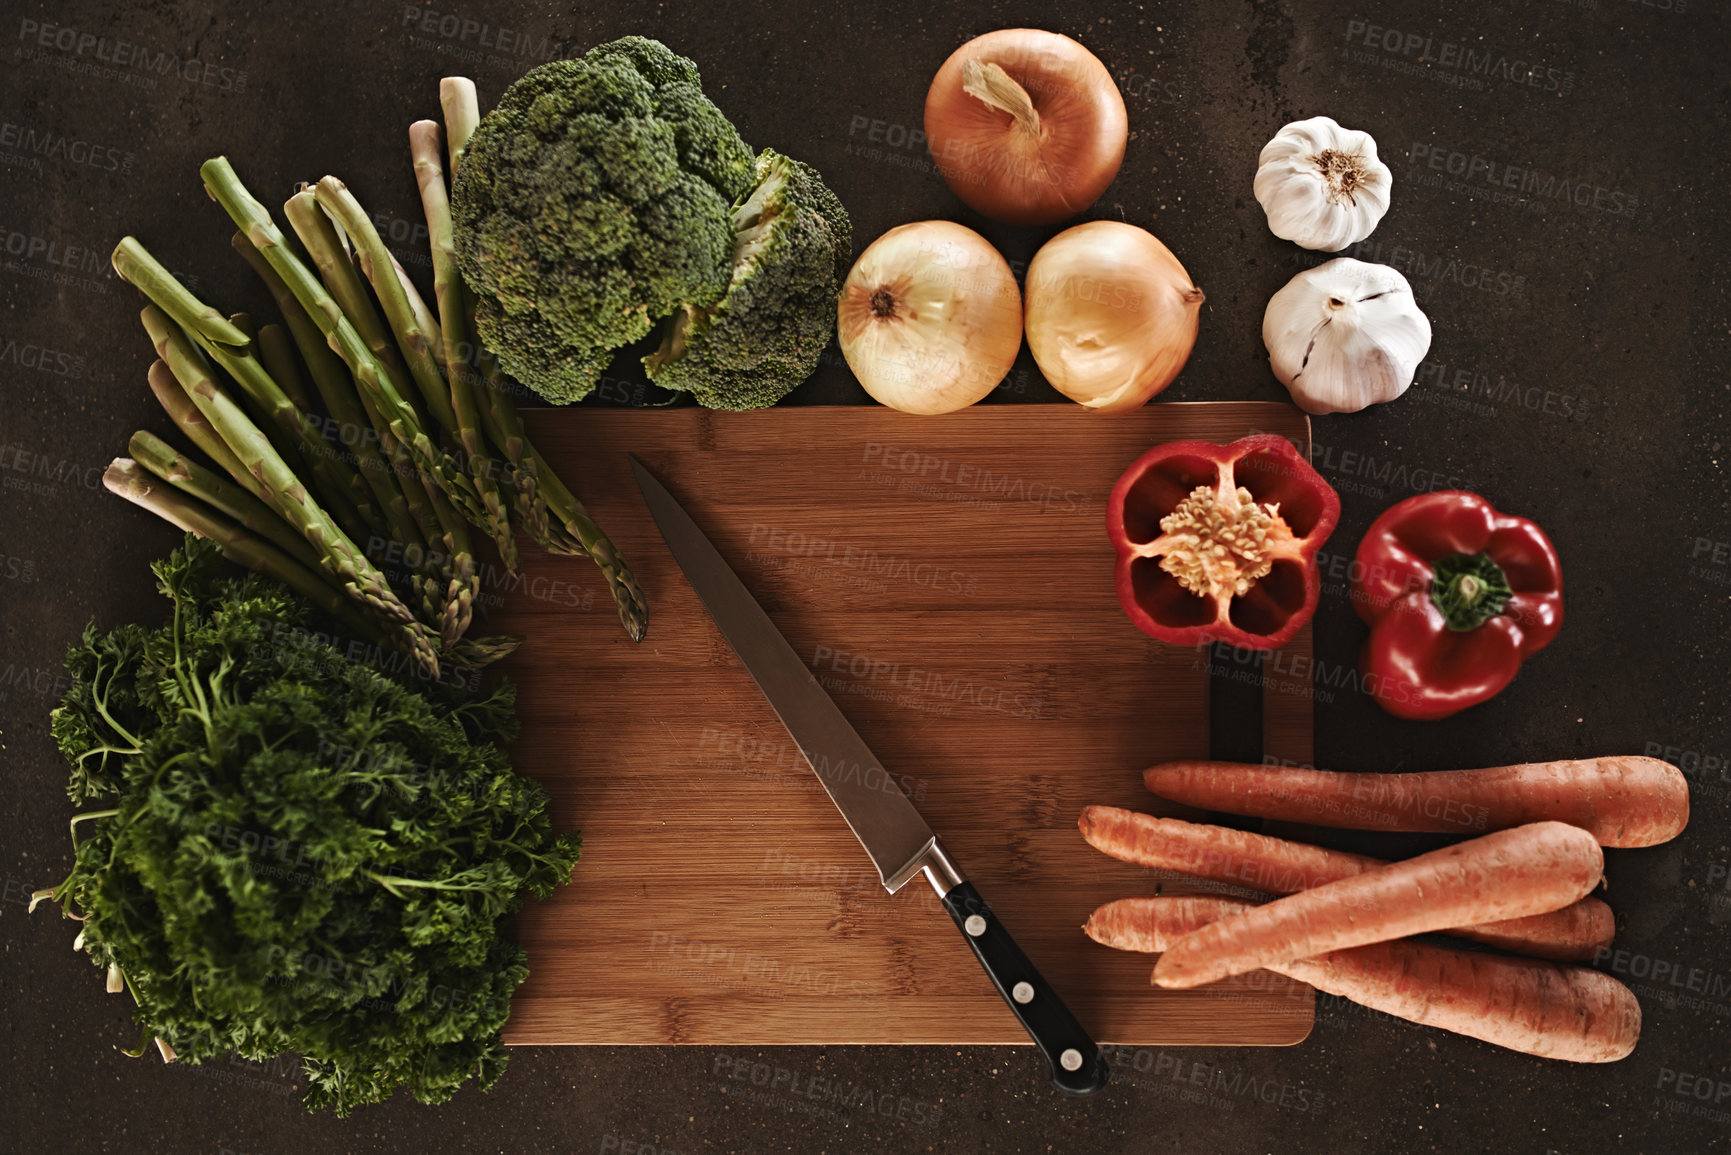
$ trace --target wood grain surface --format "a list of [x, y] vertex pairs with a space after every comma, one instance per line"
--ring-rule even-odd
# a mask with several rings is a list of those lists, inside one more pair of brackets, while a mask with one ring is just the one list
[[[1157, 811], [1137, 772], [1154, 761], [1207, 755], [1207, 655], [1154, 642], [1131, 626], [1116, 602], [1104, 504], [1116, 476], [1148, 446], [1181, 437], [1224, 441], [1261, 429], [1307, 444], [1309, 423], [1297, 409], [1273, 403], [1167, 403], [1108, 417], [1070, 406], [997, 406], [932, 419], [871, 407], [803, 407], [744, 413], [581, 409], [531, 412], [530, 433], [631, 561], [652, 607], [647, 640], [631, 644], [592, 565], [526, 550], [521, 578], [497, 581], [488, 625], [529, 639], [503, 669], [521, 685], [518, 768], [548, 785], [560, 826], [581, 828], [585, 847], [572, 884], [520, 916], [532, 974], [517, 994], [505, 1038], [515, 1044], [998, 1044], [1027, 1042], [925, 882], [916, 880], [892, 897], [667, 552], [629, 475], [625, 454], [634, 453], [667, 484], [744, 580], [1095, 1039], [1120, 1044], [1292, 1044], [1307, 1036], [1314, 1011], [1310, 988], [1263, 972], [1187, 992], [1151, 988], [1151, 960], [1096, 946], [1078, 928], [1100, 902], [1181, 885], [1094, 852], [1075, 829], [1079, 810], [1092, 802]], [[1263, 719], [1268, 756], [1311, 761], [1308, 627], [1269, 668]]]

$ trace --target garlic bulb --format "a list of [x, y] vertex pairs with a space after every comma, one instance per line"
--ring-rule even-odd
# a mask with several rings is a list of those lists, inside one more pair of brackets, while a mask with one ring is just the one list
[[1405, 392], [1431, 344], [1430, 321], [1416, 305], [1407, 278], [1391, 267], [1341, 257], [1295, 276], [1269, 300], [1263, 324], [1263, 337], [1275, 375], [1288, 388], [1296, 405], [1310, 413], [1356, 412], [1371, 404], [1394, 400]]
[[1321, 116], [1285, 125], [1261, 151], [1253, 193], [1266, 212], [1270, 230], [1279, 237], [1314, 250], [1337, 252], [1369, 236], [1388, 209], [1392, 180], [1389, 168], [1378, 160], [1375, 141], [1366, 133], [1343, 128], [1329, 117]]

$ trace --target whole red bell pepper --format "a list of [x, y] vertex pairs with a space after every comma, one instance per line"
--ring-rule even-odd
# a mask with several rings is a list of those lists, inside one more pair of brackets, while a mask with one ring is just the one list
[[1372, 629], [1359, 660], [1365, 688], [1392, 714], [1411, 719], [1440, 719], [1495, 696], [1514, 678], [1524, 660], [1553, 640], [1562, 622], [1561, 571], [1555, 549], [1543, 531], [1531, 521], [1498, 513], [1484, 498], [1470, 492], [1446, 491], [1418, 495], [1396, 504], [1377, 518], [1358, 547], [1352, 578], [1354, 605]]
[[1124, 610], [1140, 630], [1164, 642], [1192, 646], [1214, 641], [1263, 651], [1284, 645], [1314, 615], [1321, 585], [1314, 556], [1339, 521], [1340, 497], [1288, 440], [1273, 434], [1257, 434], [1223, 445], [1200, 441], [1177, 441], [1158, 446], [1142, 455], [1116, 482], [1107, 507], [1108, 533], [1117, 551], [1116, 588]]

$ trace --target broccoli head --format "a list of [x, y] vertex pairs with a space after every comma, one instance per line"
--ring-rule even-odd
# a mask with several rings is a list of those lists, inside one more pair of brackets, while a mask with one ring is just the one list
[[648, 335], [658, 320], [684, 305], [706, 308], [722, 300], [733, 272], [735, 239], [730, 206], [749, 191], [753, 178], [752, 153], [720, 110], [703, 95], [696, 65], [652, 39], [629, 37], [597, 47], [580, 59], [542, 64], [517, 81], [474, 131], [457, 174], [452, 199], [458, 266], [477, 299], [477, 329], [505, 369], [552, 402], [576, 401], [591, 391], [615, 350]]
[[812, 167], [765, 149], [755, 163], [755, 185], [733, 208], [734, 243], [731, 279], [724, 296], [713, 305], [689, 301], [674, 315], [660, 349], [643, 360], [652, 381], [665, 388], [690, 392], [705, 406], [726, 409], [756, 408], [774, 404], [812, 373], [835, 328], [837, 295], [848, 270], [852, 247], [851, 222], [843, 206]]

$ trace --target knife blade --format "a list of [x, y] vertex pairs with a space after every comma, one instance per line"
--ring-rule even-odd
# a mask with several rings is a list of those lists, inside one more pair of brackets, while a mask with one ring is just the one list
[[719, 552], [675, 498], [634, 455], [629, 457], [633, 473], [662, 537], [712, 619], [776, 713], [878, 871], [882, 883], [892, 895], [917, 874], [926, 877], [1001, 996], [1049, 1062], [1054, 1086], [1068, 1094], [1089, 1095], [1104, 1087], [1110, 1074], [1099, 1049], [942, 848], [939, 839]]

